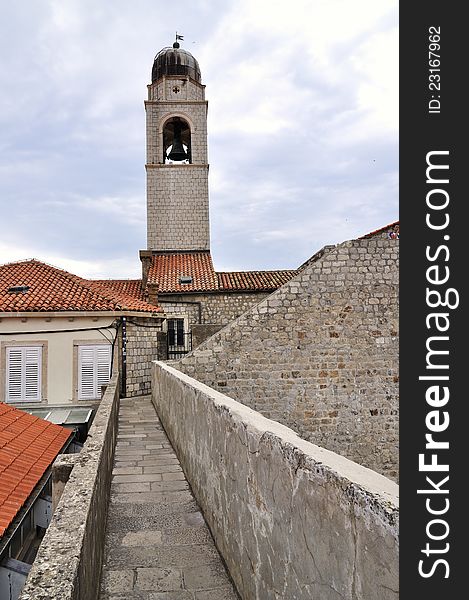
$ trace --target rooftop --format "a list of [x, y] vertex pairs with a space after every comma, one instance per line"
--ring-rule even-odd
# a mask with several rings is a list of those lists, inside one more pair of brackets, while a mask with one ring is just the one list
[[389, 224], [374, 231], [368, 233], [360, 237], [359, 239], [367, 239], [378, 236], [384, 236], [388, 237], [392, 239], [399, 239], [399, 228], [400, 222], [396, 221]]
[[25, 312], [78, 311], [120, 311], [159, 312], [161, 308], [150, 304], [140, 297], [131, 293], [122, 286], [118, 289], [106, 286], [103, 282], [86, 280], [63, 270], [34, 259], [16, 262], [0, 265], [0, 313]]
[[[156, 253], [151, 256], [148, 274], [148, 284], [158, 284], [158, 293], [217, 292], [258, 291], [272, 292], [288, 281], [296, 274], [297, 270], [255, 271], [215, 272], [210, 252], [167, 253]], [[120, 287], [121, 283], [107, 280], [106, 285]]]
[[250, 271], [228, 272], [217, 272], [219, 289], [223, 290], [238, 291], [273, 291], [289, 281], [297, 272], [296, 270], [278, 270], [274, 271]]
[[[218, 282], [211, 256], [209, 252], [195, 252], [189, 253], [157, 254], [152, 256], [151, 263], [148, 275], [148, 283], [158, 284], [158, 293], [195, 292], [213, 291], [218, 289]], [[191, 277], [191, 283], [180, 283], [180, 277]]]
[[145, 294], [142, 285], [142, 279], [117, 279], [115, 280], [93, 280], [92, 282], [111, 289], [116, 293], [128, 295], [135, 299], [146, 301]]
[[30, 495], [52, 462], [61, 451], [72, 432], [68, 429], [31, 415], [10, 405], [0, 402], [0, 479], [2, 483], [0, 490], [0, 536], [2, 536]]
[[201, 74], [199, 65], [197, 61], [191, 53], [179, 47], [179, 43], [177, 42], [171, 47], [166, 47], [159, 51], [154, 60], [152, 71], [152, 83], [166, 75], [186, 75], [197, 82], [201, 83]]

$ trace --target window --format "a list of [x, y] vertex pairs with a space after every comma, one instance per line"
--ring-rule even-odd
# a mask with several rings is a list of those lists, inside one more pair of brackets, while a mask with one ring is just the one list
[[187, 325], [187, 319], [181, 318], [170, 318], [166, 320], [167, 338], [167, 348], [168, 358], [169, 360], [181, 358], [186, 354], [191, 351], [192, 345], [192, 333], [186, 329]]
[[184, 337], [184, 319], [168, 319], [167, 322], [168, 345], [171, 347], [176, 346], [185, 346]]
[[42, 360], [42, 347], [38, 346], [25, 347], [21, 346], [6, 347], [6, 402], [30, 402], [41, 401], [41, 382]]
[[101, 386], [109, 384], [110, 373], [111, 345], [83, 345], [78, 347], [78, 399], [97, 399], [101, 397]]

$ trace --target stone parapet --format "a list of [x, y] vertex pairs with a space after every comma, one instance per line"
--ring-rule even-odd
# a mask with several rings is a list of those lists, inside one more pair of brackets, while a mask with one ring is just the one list
[[242, 598], [261, 600], [280, 598], [335, 600], [339, 598], [398, 600], [398, 486], [387, 478], [334, 453], [302, 440], [291, 429], [268, 419], [251, 409], [158, 361], [153, 368], [153, 402], [232, 577]]
[[59, 502], [74, 466], [80, 460], [80, 454], [73, 453], [75, 454], [59, 454], [53, 464], [51, 469], [52, 491], [52, 513], [54, 512]]
[[37, 555], [19, 600], [96, 600], [99, 595], [99, 582], [103, 559], [106, 524], [116, 439], [118, 427], [119, 397], [118, 375], [115, 374], [105, 392], [90, 430], [84, 447], [72, 469], [49, 527], [41, 544]]

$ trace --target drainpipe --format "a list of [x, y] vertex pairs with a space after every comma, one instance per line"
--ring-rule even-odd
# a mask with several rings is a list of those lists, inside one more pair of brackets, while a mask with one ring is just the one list
[[121, 386], [121, 397], [126, 398], [126, 384], [127, 374], [126, 370], [127, 366], [126, 347], [127, 343], [126, 324], [126, 316], [121, 317], [122, 335], [122, 363]]

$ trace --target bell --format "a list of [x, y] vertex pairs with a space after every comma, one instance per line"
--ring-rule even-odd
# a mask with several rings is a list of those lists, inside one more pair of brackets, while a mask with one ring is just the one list
[[167, 157], [167, 158], [173, 161], [182, 161], [188, 159], [188, 153], [184, 149], [181, 139], [181, 135], [182, 123], [179, 121], [173, 121], [174, 134], [171, 151]]

